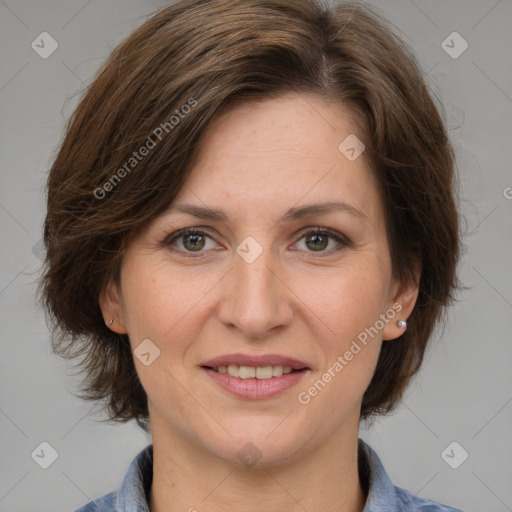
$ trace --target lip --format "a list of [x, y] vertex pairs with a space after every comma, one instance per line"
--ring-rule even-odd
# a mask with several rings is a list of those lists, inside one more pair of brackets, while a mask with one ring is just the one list
[[214, 382], [222, 389], [239, 398], [255, 400], [260, 399], [267, 399], [275, 396], [291, 388], [299, 382], [310, 370], [305, 369], [280, 376], [261, 380], [256, 378], [244, 379], [217, 372], [209, 368], [203, 367], [200, 369]]
[[305, 369], [310, 369], [306, 363], [296, 359], [287, 356], [276, 354], [251, 355], [239, 353], [229, 354], [219, 356], [201, 363], [200, 366], [205, 367], [215, 367], [232, 365], [256, 367], [260, 366], [275, 366], [279, 365], [284, 366], [288, 366], [295, 370]]
[[[271, 398], [289, 389], [295, 385], [311, 370], [306, 363], [292, 357], [276, 354], [251, 355], [239, 353], [222, 355], [208, 360], [200, 364], [201, 370], [222, 389], [239, 398], [255, 400]], [[211, 368], [229, 365], [257, 367], [278, 365], [290, 367], [297, 371], [268, 379], [243, 379], [215, 371]]]

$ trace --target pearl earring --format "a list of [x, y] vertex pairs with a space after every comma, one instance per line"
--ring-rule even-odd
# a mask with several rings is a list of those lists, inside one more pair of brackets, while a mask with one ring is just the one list
[[403, 328], [403, 327], [407, 327], [407, 321], [403, 320], [399, 320], [397, 323], [399, 328], [400, 327]]

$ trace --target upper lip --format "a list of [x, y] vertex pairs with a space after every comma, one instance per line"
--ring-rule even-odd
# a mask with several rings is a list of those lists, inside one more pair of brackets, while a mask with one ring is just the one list
[[230, 365], [256, 367], [271, 366], [276, 366], [278, 365], [291, 367], [293, 369], [298, 370], [308, 368], [307, 364], [297, 359], [282, 355], [274, 354], [252, 355], [238, 353], [233, 354], [228, 354], [219, 356], [201, 363], [200, 366], [216, 368], [220, 366], [226, 366]]

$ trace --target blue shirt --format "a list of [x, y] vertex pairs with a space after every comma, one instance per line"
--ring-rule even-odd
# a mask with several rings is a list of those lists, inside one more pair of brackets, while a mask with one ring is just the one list
[[[363, 486], [367, 492], [367, 500], [363, 512], [462, 512], [462, 511], [427, 499], [418, 497], [406, 490], [394, 485], [388, 476], [379, 458], [373, 449], [359, 438], [358, 466], [360, 478]], [[149, 512], [148, 498], [153, 476], [152, 455], [152, 445], [149, 445], [133, 459], [118, 490], [110, 493], [82, 507], [74, 512]]]

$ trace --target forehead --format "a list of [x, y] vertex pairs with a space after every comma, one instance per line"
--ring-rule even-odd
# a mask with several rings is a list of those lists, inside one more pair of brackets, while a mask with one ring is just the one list
[[346, 153], [347, 146], [354, 146], [355, 151], [360, 151], [361, 134], [352, 112], [347, 108], [327, 102], [318, 96], [292, 93], [276, 98], [237, 104], [218, 115], [208, 128], [185, 185], [173, 204], [186, 202], [201, 206], [231, 209], [238, 214], [245, 212], [256, 214], [261, 210], [280, 210], [309, 203], [343, 201], [372, 215], [378, 214], [380, 203], [372, 173], [363, 154], [353, 160], [353, 153]]

